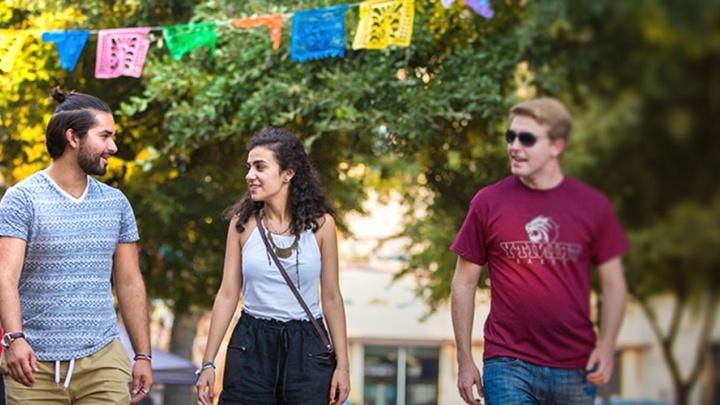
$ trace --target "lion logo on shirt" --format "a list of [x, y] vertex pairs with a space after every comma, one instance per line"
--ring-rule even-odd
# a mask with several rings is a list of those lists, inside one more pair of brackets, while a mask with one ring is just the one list
[[549, 217], [540, 215], [525, 225], [525, 229], [528, 234], [530, 241], [534, 243], [548, 243], [553, 242], [558, 238], [559, 232], [559, 225]]
[[501, 241], [500, 245], [506, 257], [520, 263], [525, 263], [529, 264], [536, 263], [543, 264], [547, 263], [554, 264], [558, 262], [574, 262], [578, 260], [583, 248], [579, 243], [567, 241], [558, 241], [559, 237], [559, 231], [560, 225], [548, 216], [539, 215], [525, 225], [525, 230], [528, 236], [529, 240]]

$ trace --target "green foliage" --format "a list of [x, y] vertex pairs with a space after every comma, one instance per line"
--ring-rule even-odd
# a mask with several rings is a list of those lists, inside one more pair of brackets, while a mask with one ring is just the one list
[[[634, 244], [627, 261], [628, 283], [654, 325], [681, 402], [697, 379], [715, 317], [711, 304], [705, 311], [702, 339], [693, 373], [683, 380], [672, 350], [685, 301], [709, 296], [712, 304], [720, 294], [718, 263], [720, 196], [716, 177], [720, 171], [720, 120], [720, 3], [710, 0], [656, 0], [492, 1], [497, 16], [487, 21], [474, 14], [460, 2], [447, 11], [437, 1], [417, 0], [415, 28], [411, 46], [380, 51], [348, 50], [346, 57], [292, 64], [288, 52], [290, 22], [286, 20], [282, 48], [273, 52], [266, 29], [236, 29], [220, 25], [217, 50], [197, 49], [176, 62], [170, 58], [159, 37], [153, 43], [142, 79], [93, 80], [95, 37], [90, 40], [75, 72], [61, 72], [51, 45], [29, 40], [13, 73], [0, 75], [0, 173], [8, 185], [48, 163], [41, 143], [50, 108], [46, 95], [52, 84], [101, 96], [118, 112], [120, 158], [112, 161], [107, 181], [122, 187], [134, 204], [142, 236], [141, 258], [151, 296], [171, 299], [180, 314], [193, 305], [208, 307], [219, 284], [227, 225], [220, 213], [246, 191], [244, 177], [245, 144], [252, 133], [270, 126], [290, 127], [302, 136], [321, 177], [341, 213], [359, 210], [368, 187], [384, 193], [400, 190], [407, 208], [404, 233], [412, 239], [405, 273], [417, 276], [419, 292], [431, 309], [448, 298], [455, 257], [448, 249], [475, 191], [507, 175], [505, 148], [500, 136], [508, 107], [519, 99], [547, 94], [562, 98], [576, 114], [575, 130], [564, 164], [568, 173], [603, 189], [611, 198]], [[297, 1], [244, 1], [216, 0], [197, 3], [191, 0], [113, 1], [14, 0], [0, 3], [0, 27], [21, 29], [97, 28], [171, 24], [297, 11]], [[646, 298], [661, 293], [673, 293], [679, 300], [668, 335], [662, 334]], [[358, 17], [356, 7], [348, 11], [348, 38], [352, 38]], [[340, 2], [326, 0], [302, 1], [302, 10]]]
[[[198, 177], [217, 169], [211, 166], [221, 161], [222, 167], [212, 181], [222, 185], [221, 193], [199, 188], [195, 194], [203, 203], [183, 200], [182, 207], [164, 210], [166, 217], [152, 214], [142, 219], [144, 228], [152, 220], [153, 232], [163, 232], [164, 243], [193, 260], [193, 266], [168, 272], [168, 268], [148, 263], [157, 293], [169, 297], [181, 296], [194, 304], [209, 305], [208, 295], [217, 288], [222, 259], [225, 230], [215, 226], [220, 211], [244, 191], [244, 145], [251, 134], [269, 126], [290, 127], [302, 136], [318, 172], [341, 213], [360, 209], [367, 186], [386, 191], [399, 186], [410, 205], [432, 209], [417, 225], [408, 224], [411, 235], [422, 244], [436, 233], [435, 221], [442, 216], [454, 227], [477, 181], [490, 182], [503, 162], [486, 156], [502, 156], [494, 136], [498, 118], [504, 115], [506, 96], [511, 90], [519, 53], [517, 24], [522, 10], [517, 4], [499, 5], [496, 18], [487, 22], [460, 4], [447, 11], [438, 3], [418, 0], [412, 46], [379, 51], [349, 50], [345, 58], [296, 63], [289, 61], [287, 34], [279, 51], [272, 51], [266, 29], [244, 30], [220, 27], [217, 50], [211, 55], [201, 48], [175, 62], [167, 54], [153, 53], [142, 77], [147, 90], [123, 104], [123, 112], [136, 120], [163, 109], [160, 123], [164, 136], [152, 144], [160, 153], [153, 171], [182, 156], [186, 161], [186, 170], [151, 191], [154, 199], [178, 202], [177, 190], [187, 188], [195, 170]], [[295, 2], [248, 2], [241, 4], [218, 1], [197, 8], [193, 20], [215, 20], [297, 10]], [[200, 239], [192, 239], [187, 228], [190, 218], [215, 217], [212, 227], [203, 227]], [[358, 10], [350, 9], [347, 20], [349, 39], [354, 33]], [[327, 1], [304, 3], [302, 9], [328, 5]], [[220, 154], [213, 160], [198, 159], [212, 152]]]
[[[629, 232], [639, 238], [630, 254], [627, 275], [635, 292], [653, 294], [665, 292], [680, 293], [681, 285], [693, 286], [692, 292], [709, 291], [708, 274], [717, 273], [717, 264], [709, 259], [700, 262], [689, 246], [710, 246], [715, 240], [706, 232], [685, 232], [684, 241], [672, 240], [688, 250], [675, 251], [675, 266], [663, 265], [668, 272], [673, 269], [674, 275], [647, 269], [650, 241], [659, 242], [665, 231], [670, 235], [681, 235], [694, 223], [691, 217], [671, 213], [697, 210], [697, 216], [712, 216], [711, 202], [717, 199], [720, 191], [715, 178], [720, 171], [718, 125], [716, 118], [720, 112], [718, 51], [720, 47], [720, 6], [717, 2], [699, 1], [688, 3], [654, 0], [635, 2], [594, 1], [529, 2], [519, 23], [518, 33], [519, 60], [527, 62], [531, 93], [552, 95], [566, 101], [575, 113], [576, 125], [565, 161], [566, 172], [604, 190], [611, 198]], [[488, 141], [484, 150], [472, 155], [468, 146], [483, 144], [479, 139], [463, 139], [456, 145], [445, 136], [428, 152], [435, 161], [427, 166], [429, 197], [427, 215], [418, 221], [409, 218], [409, 232], [423, 248], [411, 258], [409, 269], [422, 278], [421, 293], [434, 305], [448, 298], [450, 279], [455, 257], [446, 250], [460, 225], [471, 196], [479, 187], [504, 177], [503, 151]], [[461, 165], [457, 172], [436, 146], [446, 143], [471, 161], [488, 165], [481, 173], [473, 172], [471, 166]], [[491, 113], [499, 121], [505, 114], [502, 105]]]
[[[531, 39], [525, 53], [539, 92], [558, 95], [573, 106], [578, 119], [567, 166], [571, 173], [602, 189], [610, 196], [630, 234], [633, 246], [626, 260], [626, 274], [630, 290], [650, 321], [671, 375], [678, 404], [688, 403], [690, 390], [699, 378], [716, 318], [719, 278], [717, 253], [720, 191], [716, 177], [720, 173], [718, 123], [715, 118], [720, 112], [718, 51], [720, 47], [720, 4], [712, 1], [677, 2], [660, 0], [626, 2], [581, 0], [570, 2], [535, 2], [529, 8], [528, 33]], [[694, 318], [701, 320], [701, 334], [689, 375], [683, 377], [678, 365], [689, 360], [675, 356], [673, 349], [686, 304], [695, 301]], [[673, 295], [676, 305], [668, 330], [663, 330], [648, 298], [659, 294]]]
[[[720, 199], [717, 199], [706, 205], [691, 201], [676, 205], [666, 217], [645, 228], [632, 233], [633, 254], [629, 258], [627, 265], [629, 278], [628, 282], [634, 295], [641, 297], [648, 297], [667, 291], [669, 285], [683, 301], [695, 297], [702, 297], [702, 293], [708, 292], [714, 295], [720, 294], [720, 254]], [[694, 273], [691, 277], [687, 273]]]
[[[379, 51], [349, 50], [345, 58], [295, 63], [288, 58], [290, 20], [286, 20], [282, 47], [273, 52], [266, 29], [236, 29], [220, 25], [217, 50], [198, 49], [174, 62], [160, 40], [154, 42], [142, 79], [93, 80], [95, 38], [91, 39], [75, 73], [61, 72], [51, 46], [37, 43], [26, 46], [21, 63], [23, 75], [3, 76], [2, 114], [0, 168], [8, 184], [45, 162], [40, 144], [49, 109], [45, 96], [53, 83], [99, 95], [118, 110], [120, 154], [107, 180], [123, 187], [135, 205], [143, 237], [143, 261], [152, 295], [177, 299], [177, 306], [208, 305], [219, 281], [226, 227], [220, 213], [244, 192], [244, 145], [252, 133], [269, 126], [286, 126], [301, 134], [322, 179], [341, 212], [358, 211], [368, 186], [385, 193], [399, 189], [407, 205], [405, 234], [413, 240], [406, 273], [417, 275], [420, 294], [433, 306], [446, 299], [455, 258], [447, 249], [476, 190], [507, 175], [505, 152], [500, 134], [509, 105], [534, 93], [559, 96], [573, 108], [577, 122], [565, 164], [569, 173], [603, 189], [611, 198], [637, 245], [629, 257], [628, 275], [636, 291], [668, 291], [679, 285], [646, 270], [651, 235], [685, 228], [686, 216], [665, 218], [688, 204], [709, 216], [718, 192], [714, 175], [720, 172], [717, 119], [720, 112], [718, 53], [720, 38], [717, 2], [698, 0], [681, 4], [668, 1], [493, 2], [497, 16], [485, 21], [459, 2], [447, 11], [437, 1], [417, 0], [415, 32], [410, 47]], [[193, 21], [217, 20], [298, 10], [296, 1], [215, 1], [199, 4], [186, 0], [112, 2], [96, 0], [80, 4], [58, 0], [2, 4], [2, 27], [27, 28], [42, 25], [57, 28], [156, 25]], [[704, 246], [711, 236], [702, 232], [688, 232], [688, 246]], [[704, 286], [697, 272], [683, 269], [677, 276], [691, 278], [687, 285]], [[358, 10], [352, 7], [347, 18], [348, 39], [353, 36]], [[338, 3], [320, 0], [302, 3], [303, 10]], [[67, 10], [52, 20], [43, 10]], [[18, 163], [37, 165], [18, 171]], [[709, 261], [695, 264], [714, 269]]]
[[719, 192], [712, 175], [720, 172], [720, 163], [714, 157], [720, 146], [717, 123], [711, 118], [720, 113], [720, 100], [716, 92], [720, 76], [718, 66], [720, 5], [716, 2], [698, 1], [687, 3], [653, 0], [636, 2], [583, 1], [564, 4], [545, 2], [537, 4], [533, 26], [563, 27], [547, 32], [537, 31], [528, 53], [540, 92], [560, 93], [575, 105], [581, 119], [580, 144], [589, 159], [576, 167], [577, 174], [602, 188], [615, 199], [625, 224], [633, 228], [641, 228], [666, 215], [675, 205], [687, 200], [709, 201]]
[[[44, 148], [44, 130], [55, 105], [50, 102], [49, 93], [51, 88], [58, 85], [67, 90], [75, 90], [100, 96], [114, 109], [123, 100], [141, 91], [141, 84], [137, 79], [125, 78], [113, 80], [94, 80], [96, 36], [91, 36], [74, 72], [66, 72], [60, 68], [55, 46], [49, 43], [43, 43], [38, 35], [32, 35], [26, 41], [21, 54], [17, 59], [12, 72], [0, 74], [0, 81], [3, 91], [0, 95], [0, 143], [0, 174], [7, 184], [12, 184], [48, 164], [49, 160]], [[39, 0], [23, 1], [16, 0], [0, 3], [0, 27], [10, 29], [59, 30], [66, 29], [158, 25], [179, 18], [187, 18], [195, 2], [188, 0], [129, 1], [125, 2], [94, 0], [82, 2], [63, 0]], [[132, 162], [135, 155], [141, 148], [135, 148], [132, 137], [125, 135], [135, 127], [142, 127], [143, 123], [119, 120], [120, 157], [126, 162]], [[113, 172], [106, 180], [117, 183], [123, 180]], [[123, 162], [113, 162], [114, 166], [123, 165]]]
[[[6, 187], [47, 165], [49, 161], [44, 144], [45, 126], [55, 106], [48, 97], [51, 87], [58, 85], [67, 90], [75, 90], [100, 96], [115, 110], [123, 100], [132, 99], [141, 94], [143, 87], [139, 80], [132, 78], [105, 80], [94, 79], [96, 36], [91, 36], [74, 72], [65, 72], [60, 68], [54, 45], [42, 43], [38, 36], [29, 38], [12, 72], [0, 75], [3, 91], [0, 95], [0, 142], [0, 173]], [[153, 229], [159, 219], [178, 218], [174, 213], [180, 205], [174, 196], [159, 195], [148, 198], [155, 188], [160, 188], [167, 178], [178, 175], [178, 160], [166, 161], [150, 174], [152, 166], [159, 154], [152, 146], [165, 136], [157, 125], [160, 108], [156, 108], [140, 120], [117, 114], [119, 153], [111, 161], [105, 181], [126, 191], [134, 204], [140, 227], [144, 262], [157, 255], [157, 248], [164, 243], [174, 243], [173, 238], [159, 240], [154, 238], [166, 237]], [[39, 30], [159, 25], [189, 18], [195, 2], [187, 0], [130, 1], [124, 2], [93, 0], [80, 3], [60, 0], [36, 0], [32, 1], [11, 1], [0, 4], [0, 27], [14, 29], [35, 29]], [[199, 181], [189, 176], [187, 190], [192, 190], [205, 183], [203, 175]], [[192, 195], [184, 195], [191, 202], [204, 203]], [[206, 216], [202, 215], [196, 223], [204, 225]], [[167, 290], [166, 284], [158, 287]]]

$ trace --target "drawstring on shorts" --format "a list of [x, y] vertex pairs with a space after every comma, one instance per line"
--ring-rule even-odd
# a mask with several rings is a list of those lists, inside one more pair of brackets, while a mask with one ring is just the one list
[[[69, 362], [69, 366], [63, 386], [64, 386], [64, 391], [68, 389], [71, 381], [74, 370], [75, 363], [75, 359], [71, 359]], [[61, 361], [57, 360], [55, 362], [55, 383], [58, 384], [60, 383], [60, 365]]]

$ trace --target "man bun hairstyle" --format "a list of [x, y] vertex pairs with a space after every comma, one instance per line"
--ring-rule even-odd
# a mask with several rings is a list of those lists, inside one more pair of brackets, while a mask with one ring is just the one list
[[52, 159], [60, 157], [64, 152], [67, 145], [65, 134], [68, 129], [72, 129], [82, 140], [87, 134], [88, 130], [97, 124], [94, 115], [99, 112], [112, 113], [111, 109], [105, 102], [94, 96], [72, 91], [70, 93], [63, 91], [58, 85], [51, 90], [50, 95], [58, 104], [48, 124], [46, 131], [46, 146]]
[[59, 104], [63, 103], [67, 98], [67, 97], [63, 91], [62, 91], [58, 85], [51, 90], [51, 97]]

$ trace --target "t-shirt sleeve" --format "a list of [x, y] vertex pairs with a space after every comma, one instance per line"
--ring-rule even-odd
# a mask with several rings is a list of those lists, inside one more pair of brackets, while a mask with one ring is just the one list
[[486, 248], [485, 247], [484, 212], [481, 208], [481, 197], [477, 194], [471, 202], [464, 222], [450, 248], [454, 252], [458, 255], [469, 261], [479, 265], [484, 265], [487, 260]]
[[131, 243], [139, 240], [139, 236], [136, 222], [133, 209], [126, 197], [123, 194], [122, 199], [122, 209], [119, 240], [119, 243]]
[[24, 192], [14, 187], [10, 187], [0, 201], [0, 236], [4, 236], [17, 238], [28, 241], [30, 235], [33, 216], [33, 209], [31, 204]]
[[593, 265], [598, 265], [602, 264], [609, 260], [627, 253], [630, 247], [629, 242], [623, 230], [619, 220], [614, 212], [611, 204], [607, 199], [603, 198], [597, 225], [596, 235], [591, 249]]

